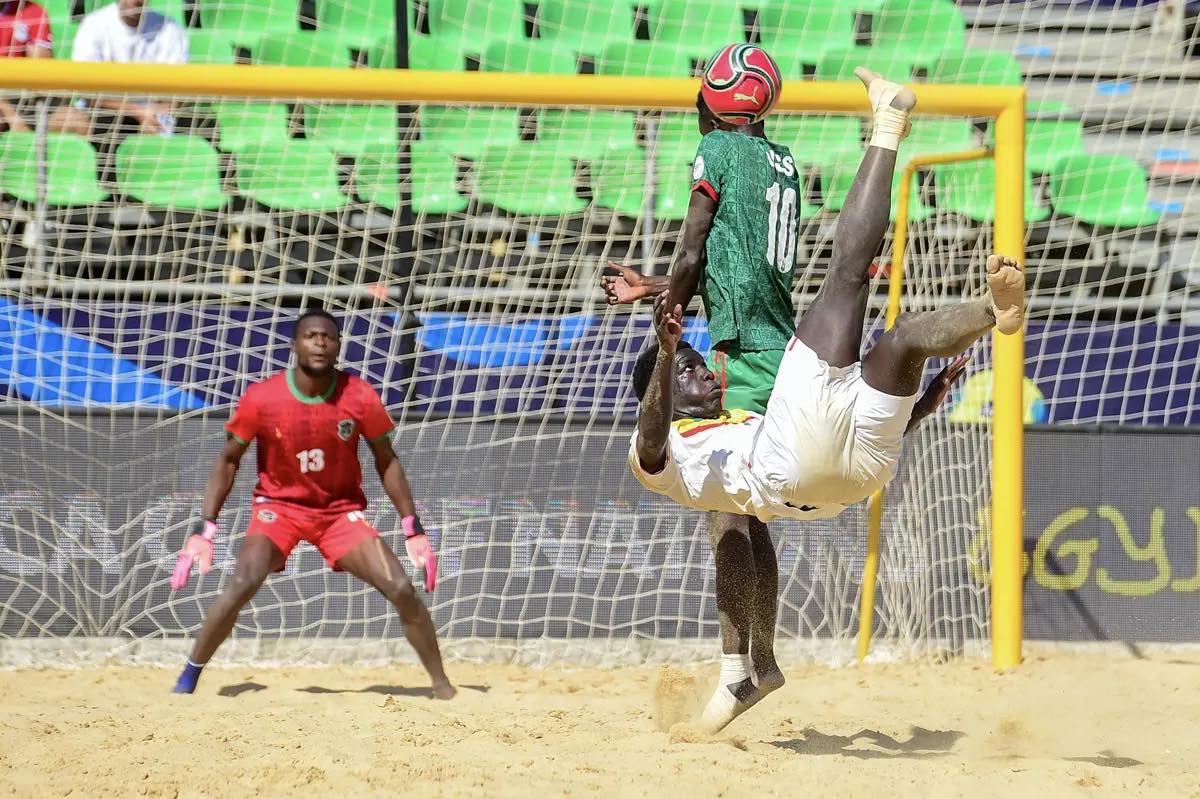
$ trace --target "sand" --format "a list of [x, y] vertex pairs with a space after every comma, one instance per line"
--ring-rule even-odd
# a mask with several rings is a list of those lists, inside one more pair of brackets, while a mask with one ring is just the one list
[[964, 662], [938, 666], [888, 665], [833, 669], [809, 665], [785, 669], [789, 683], [713, 739], [697, 734], [682, 721], [705, 695], [716, 668], [533, 669], [513, 666], [452, 664], [451, 675], [463, 690], [452, 703], [432, 700], [418, 669], [296, 668], [291, 669], [209, 668], [195, 696], [168, 694], [175, 673], [153, 668], [112, 667], [87, 670], [0, 671], [0, 795], [25, 796], [497, 796], [954, 797], [1160, 796], [1200, 798], [1200, 655], [1157, 654], [1143, 659], [1057, 654], [1031, 659], [1017, 672], [998, 676], [984, 663]]

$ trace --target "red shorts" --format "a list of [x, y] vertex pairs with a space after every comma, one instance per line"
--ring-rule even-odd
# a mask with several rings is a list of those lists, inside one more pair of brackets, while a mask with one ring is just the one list
[[340, 571], [337, 562], [365, 540], [379, 537], [379, 533], [367, 520], [362, 510], [344, 511], [332, 511], [306, 508], [282, 503], [253, 503], [251, 519], [245, 535], [261, 535], [266, 537], [283, 553], [285, 560], [300, 541], [307, 541], [316, 546], [330, 567]]

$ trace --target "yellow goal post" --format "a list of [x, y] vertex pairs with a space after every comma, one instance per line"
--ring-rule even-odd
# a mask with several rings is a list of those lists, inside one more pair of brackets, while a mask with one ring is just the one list
[[[696, 80], [677, 78], [630, 78], [580, 75], [570, 76], [471, 72], [428, 72], [362, 69], [353, 71], [295, 67], [120, 64], [11, 59], [0, 72], [0, 90], [159, 95], [194, 95], [244, 97], [289, 97], [349, 101], [456, 103], [601, 107], [629, 107], [634, 98], [638, 107], [649, 109], [692, 109], [695, 101]], [[993, 662], [998, 669], [1016, 666], [1021, 660], [1022, 618], [1023, 421], [1022, 417], [1023, 333], [996, 335], [994, 342], [994, 392], [991, 513], [992, 529], [991, 589], [991, 630]], [[994, 241], [995, 249], [1024, 263], [1024, 148], [1025, 92], [1022, 87], [1008, 87], [922, 84], [919, 109], [922, 114], [994, 118], [996, 182]], [[860, 86], [845, 83], [794, 81], [785, 83], [778, 109], [799, 112], [861, 113], [870, 109]]]

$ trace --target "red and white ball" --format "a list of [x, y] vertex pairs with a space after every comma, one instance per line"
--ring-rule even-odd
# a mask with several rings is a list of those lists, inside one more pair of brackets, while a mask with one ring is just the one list
[[726, 45], [710, 59], [703, 73], [701, 92], [705, 102], [714, 115], [725, 122], [742, 125], [758, 122], [773, 110], [781, 94], [782, 78], [778, 66], [768, 53], [758, 46], [743, 43]]

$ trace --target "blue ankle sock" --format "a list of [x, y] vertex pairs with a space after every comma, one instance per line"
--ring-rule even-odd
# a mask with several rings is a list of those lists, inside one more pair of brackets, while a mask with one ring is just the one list
[[204, 664], [196, 664], [188, 659], [184, 668], [177, 680], [173, 692], [190, 694], [194, 692], [199, 678], [204, 667]]

